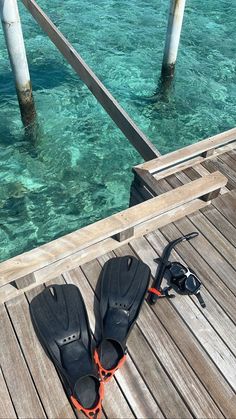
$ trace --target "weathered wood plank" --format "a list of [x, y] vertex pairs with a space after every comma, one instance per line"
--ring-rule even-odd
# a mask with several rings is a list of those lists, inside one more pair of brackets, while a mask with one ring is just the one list
[[235, 191], [231, 191], [231, 192], [226, 194], [222, 197], [218, 197], [217, 199], [213, 201], [213, 204], [232, 225], [236, 228], [236, 210], [235, 212], [236, 204], [236, 193]]
[[33, 273], [26, 275], [21, 278], [19, 278], [12, 283], [17, 289], [21, 289], [25, 288], [30, 285], [36, 282], [35, 277]]
[[22, 277], [47, 265], [103, 240], [124, 230], [135, 226], [191, 201], [225, 185], [226, 179], [221, 173], [217, 172], [204, 178], [198, 179], [190, 184], [184, 185], [174, 190], [155, 198], [111, 216], [60, 238], [30, 251], [1, 263], [0, 266], [0, 286]]
[[[32, 376], [45, 411], [47, 416], [48, 417], [53, 419], [68, 418], [75, 418], [72, 408], [66, 396], [60, 380], [52, 363], [47, 356], [41, 346], [34, 332], [29, 312], [29, 306], [24, 296], [23, 295], [15, 299], [12, 300], [7, 303], [7, 308], [19, 341]], [[30, 298], [30, 293], [28, 295]]]
[[[134, 416], [126, 399], [127, 398], [129, 402], [129, 393], [122, 393], [123, 389], [120, 390], [120, 387], [116, 384], [119, 383], [119, 377], [117, 377], [117, 382], [113, 379], [106, 388], [106, 392], [103, 404], [104, 410], [108, 417], [127, 418], [133, 418]], [[69, 272], [68, 272], [63, 275], [67, 283], [72, 283], [78, 286], [83, 296], [88, 314], [90, 323], [91, 329], [94, 334], [96, 339], [98, 338], [98, 323], [96, 323], [96, 330], [95, 327], [95, 314], [97, 319], [99, 322], [99, 314], [96, 309], [98, 308], [94, 304], [94, 299], [92, 290], [87, 280], [81, 270], [78, 268]], [[154, 413], [153, 409], [151, 413]], [[134, 408], [136, 407], [134, 404]]]
[[[171, 302], [178, 311], [183, 319], [185, 320], [189, 327], [215, 363], [234, 389], [236, 388], [236, 377], [234, 372], [232, 369], [232, 365], [236, 364], [235, 358], [227, 347], [200, 311], [197, 305], [187, 297], [182, 299], [182, 296], [178, 296]], [[150, 267], [154, 275], [156, 271], [156, 264], [154, 260], [157, 256], [157, 252], [149, 245], [145, 239], [134, 239], [130, 244], [135, 251]], [[157, 236], [161, 239], [161, 233]], [[160, 256], [159, 252], [158, 256]]]
[[235, 160], [236, 160], [236, 149], [235, 148], [231, 150], [228, 152], [228, 155], [231, 155], [229, 156]]
[[12, 419], [16, 418], [16, 414], [10, 397], [4, 378], [2, 373], [1, 366], [0, 369], [0, 419]]
[[[181, 256], [185, 261], [199, 276], [204, 286], [224, 310], [236, 324], [236, 313], [235, 296], [230, 292], [228, 288], [220, 279], [215, 272], [211, 269], [207, 263], [192, 246], [186, 246], [179, 244], [177, 250], [181, 250]], [[147, 238], [154, 248], [159, 250], [161, 253], [161, 249], [158, 249], [158, 243], [161, 239], [159, 246], [165, 246], [165, 241], [163, 235], [157, 236], [158, 232], [156, 230], [154, 234], [148, 234]], [[184, 234], [182, 230], [178, 230], [176, 226], [171, 225], [171, 232], [173, 228], [173, 230], [177, 236], [183, 234]], [[168, 240], [172, 240], [172, 231], [169, 236], [166, 236]], [[166, 228], [165, 233], [167, 235], [167, 230]]]
[[23, 3], [37, 22], [46, 33], [61, 53], [76, 72], [108, 114], [133, 145], [139, 152], [144, 159], [149, 160], [156, 157], [160, 154], [156, 148], [144, 134], [136, 125], [111, 94], [93, 72], [77, 52], [63, 35], [57, 28], [34, 0], [22, 0]]
[[[201, 383], [192, 371], [192, 370], [174, 343], [170, 338], [161, 324], [157, 322], [155, 315], [145, 301], [143, 307], [138, 319], [137, 324], [151, 346], [157, 357], [165, 368], [168, 374], [190, 409], [195, 417], [203, 417], [221, 416], [221, 414], [209, 395], [205, 390]], [[129, 250], [128, 246], [125, 246], [116, 251], [117, 255], [129, 254]], [[195, 395], [189, 393], [190, 387], [194, 387], [196, 392]], [[202, 407], [200, 407], [196, 397], [196, 394], [201, 399]], [[143, 356], [143, 363], [147, 356], [147, 352], [142, 350]], [[106, 260], [106, 256], [98, 259], [102, 262]], [[136, 342], [136, 349], [138, 345], [138, 342]], [[158, 334], [154, 332], [158, 330]], [[143, 239], [138, 239], [137, 242]], [[186, 386], [186, 381], [189, 384]]]
[[196, 142], [193, 144], [173, 152], [167, 154], [157, 159], [152, 160], [143, 164], [135, 167], [147, 170], [151, 173], [155, 173], [159, 171], [163, 170], [172, 165], [175, 165], [188, 159], [196, 157], [213, 148], [216, 148], [222, 145], [235, 141], [236, 137], [236, 128], [232, 129], [200, 141]]
[[233, 172], [236, 172], [236, 166], [235, 161], [231, 156], [229, 153], [225, 153], [223, 154], [219, 156], [218, 156], [217, 160], [219, 160], [226, 164]]
[[[229, 417], [233, 416], [236, 406], [236, 399], [233, 403], [234, 392], [204, 350], [195, 337], [190, 331], [188, 327], [168, 300], [162, 299], [155, 305], [151, 307], [160, 320], [183, 354], [218, 406], [225, 415]], [[128, 254], [134, 255], [133, 250], [127, 245], [115, 251], [118, 257]], [[157, 240], [159, 244], [159, 238], [153, 233], [148, 235], [155, 249]], [[230, 327], [231, 323], [228, 323], [226, 327]], [[231, 347], [235, 346], [232, 342]], [[181, 258], [177, 258], [181, 261]], [[207, 307], [209, 302], [207, 301]]]
[[[196, 304], [196, 306], [208, 320], [213, 327], [221, 338], [227, 345], [230, 349], [233, 354], [236, 355], [236, 328], [235, 324], [222, 308], [216, 302], [215, 297], [217, 296], [212, 296], [204, 286], [202, 292], [207, 309], [203, 309], [197, 302], [196, 297], [192, 297], [192, 299]], [[152, 246], [158, 253], [161, 252], [161, 247], [166, 246], [168, 242], [174, 239], [180, 235], [178, 230], [172, 223], [164, 230], [164, 234], [168, 234], [168, 241], [163, 237], [159, 231], [148, 235], [147, 239]], [[189, 265], [189, 261], [190, 259], [192, 264], [191, 258], [192, 254], [190, 246], [185, 246], [180, 244], [176, 247], [176, 251], [173, 249], [171, 259], [182, 263], [185, 265]], [[182, 255], [182, 249], [184, 249], [184, 255], [188, 254], [188, 258], [184, 259]], [[180, 299], [184, 302], [187, 299], [185, 298]], [[208, 277], [211, 273], [208, 268]], [[235, 296], [234, 298], [235, 302], [236, 300]]]
[[230, 222], [212, 205], [205, 207], [200, 211], [204, 214], [204, 215], [211, 223], [216, 228], [220, 231], [220, 232], [227, 240], [229, 242], [236, 248], [236, 230]]
[[0, 330], [1, 340], [0, 359], [0, 363], [4, 376], [17, 416], [23, 418], [33, 418], [37, 419], [46, 417], [35, 388], [28, 369], [23, 355], [21, 351], [13, 330], [11, 324], [4, 306], [0, 304]]
[[[128, 345], [129, 354], [139, 371], [147, 386], [164, 414], [166, 418], [174, 418], [191, 417], [191, 415], [187, 408], [184, 404], [167, 375], [159, 362], [155, 357], [147, 343], [141, 336], [142, 336], [136, 325], [135, 325], [129, 338]], [[83, 271], [88, 279], [93, 289], [97, 286], [97, 279], [101, 271], [101, 267], [97, 261], [92, 261], [82, 266]], [[144, 401], [143, 383], [139, 381], [136, 386], [136, 392], [140, 401]], [[147, 416], [149, 407], [144, 404], [142, 408], [144, 417], [156, 417], [152, 415]], [[108, 254], [98, 260], [102, 261], [107, 260], [112, 254]], [[137, 347], [136, 341], [139, 342]], [[122, 375], [122, 370], [120, 372]]]
[[[221, 279], [234, 295], [236, 295], [235, 270], [206, 238], [201, 234], [196, 239], [191, 241], [190, 244], [207, 263], [216, 274]], [[175, 223], [176, 227], [185, 234], [196, 229], [194, 225], [191, 221], [191, 215], [188, 220], [187, 216], [185, 219], [177, 220]]]
[[[195, 212], [194, 214], [189, 215], [189, 218], [196, 227], [199, 232], [207, 239], [225, 259], [235, 270], [236, 268], [236, 250], [234, 246], [221, 234], [219, 230], [215, 229], [210, 222], [203, 214], [199, 212]], [[233, 229], [232, 233], [235, 231]]]
[[[210, 150], [205, 153], [206, 155], [203, 153], [197, 157], [191, 158], [180, 163], [174, 164], [167, 168], [156, 172], [156, 173], [151, 172], [156, 180], [157, 180], [161, 179], [178, 172], [187, 170], [190, 168], [194, 168], [201, 166], [201, 163], [209, 159], [214, 160], [218, 157], [228, 155], [227, 151], [232, 150], [232, 147], [236, 147], [236, 142], [227, 145], [219, 148], [215, 150], [213, 149]], [[164, 156], [160, 156], [160, 160], [159, 165], [162, 160], [162, 159], [167, 158]], [[141, 165], [145, 167], [145, 164]]]

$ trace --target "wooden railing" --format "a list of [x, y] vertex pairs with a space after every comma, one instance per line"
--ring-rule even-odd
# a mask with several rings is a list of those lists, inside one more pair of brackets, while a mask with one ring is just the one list
[[235, 148], [236, 134], [236, 128], [234, 128], [200, 141], [178, 150], [169, 153], [147, 162], [139, 165], [134, 168], [134, 173], [136, 169], [148, 171], [153, 176], [155, 173], [155, 178], [161, 177], [165, 177], [178, 171], [202, 162], [207, 158], [218, 155], [218, 153], [227, 151], [227, 149], [219, 150], [219, 148], [226, 147], [230, 150], [230, 144]]
[[[35, 276], [31, 274], [46, 268], [60, 261], [59, 268], [52, 270], [50, 274], [55, 276], [64, 271], [74, 267], [70, 263], [75, 254], [86, 252], [95, 245], [102, 246], [103, 241], [109, 239], [118, 246], [133, 237], [141, 235], [147, 232], [150, 227], [153, 229], [164, 225], [183, 216], [192, 211], [202, 207], [216, 195], [222, 187], [226, 184], [227, 180], [220, 172], [216, 172], [201, 178], [128, 209], [92, 224], [30, 251], [3, 262], [0, 265], [0, 289], [5, 285], [15, 281], [15, 285], [19, 288], [25, 287], [35, 280]], [[64, 264], [61, 262], [68, 261]]]

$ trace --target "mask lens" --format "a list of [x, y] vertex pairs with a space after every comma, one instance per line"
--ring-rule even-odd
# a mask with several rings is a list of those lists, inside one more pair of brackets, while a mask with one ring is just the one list
[[175, 278], [177, 279], [180, 278], [184, 277], [187, 271], [184, 267], [184, 266], [178, 263], [173, 263], [170, 268], [171, 275]]
[[185, 286], [187, 290], [193, 293], [197, 291], [201, 285], [199, 281], [196, 277], [196, 276], [192, 274], [187, 277], [189, 278], [186, 278]]

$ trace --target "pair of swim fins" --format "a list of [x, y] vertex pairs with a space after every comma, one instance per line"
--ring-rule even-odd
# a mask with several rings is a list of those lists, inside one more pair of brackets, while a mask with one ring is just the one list
[[30, 307], [31, 318], [34, 328], [39, 340], [54, 364], [63, 382], [66, 391], [73, 405], [88, 417], [98, 418], [102, 408], [102, 402], [104, 395], [104, 382], [109, 380], [118, 368], [124, 363], [126, 356], [126, 341], [139, 313], [147, 291], [150, 277], [150, 268], [145, 264], [132, 256], [126, 256], [109, 259], [105, 264], [100, 276], [101, 286], [100, 304], [101, 338], [100, 343], [93, 354], [91, 333], [86, 308], [81, 293], [75, 285], [70, 284], [50, 286], [32, 300]]

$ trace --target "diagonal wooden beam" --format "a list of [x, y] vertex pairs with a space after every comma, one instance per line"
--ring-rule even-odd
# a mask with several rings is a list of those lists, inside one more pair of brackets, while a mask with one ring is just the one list
[[22, 0], [22, 2], [37, 22], [46, 33], [57, 48], [79, 76], [116, 124], [126, 137], [137, 150], [145, 160], [149, 160], [155, 158], [160, 155], [159, 151], [156, 148], [140, 129], [136, 125], [134, 122], [93, 72], [65, 37], [58, 29], [34, 0]]

